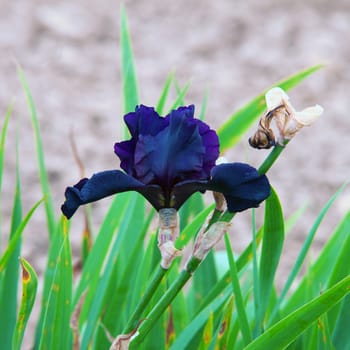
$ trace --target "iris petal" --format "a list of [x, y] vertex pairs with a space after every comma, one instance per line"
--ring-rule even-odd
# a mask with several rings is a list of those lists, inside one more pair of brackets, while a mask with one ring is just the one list
[[87, 204], [114, 194], [132, 190], [138, 191], [148, 199], [149, 201], [156, 209], [162, 207], [162, 198], [159, 186], [146, 186], [132, 177], [118, 170], [112, 170], [110, 171], [105, 171], [94, 174], [90, 179], [81, 179], [75, 186], [66, 188], [65, 195], [66, 199], [61, 208], [62, 212], [68, 219], [71, 218], [80, 205]]
[[251, 208], [256, 207], [270, 195], [270, 186], [266, 176], [259, 174], [255, 168], [243, 163], [226, 163], [214, 167], [212, 171], [212, 178], [207, 181], [190, 180], [179, 183], [174, 186], [172, 198], [173, 202], [171, 204], [174, 208], [179, 209], [184, 202], [195, 192], [204, 192], [208, 190], [222, 193], [225, 197], [227, 203], [227, 207], [230, 212], [239, 212]]
[[149, 183], [153, 182], [161, 185], [165, 190], [170, 189], [175, 183], [188, 178], [200, 178], [203, 164], [205, 149], [196, 123], [184, 114], [174, 113], [169, 116], [169, 126], [164, 129], [154, 136], [146, 136], [140, 137], [135, 150], [135, 167], [138, 179], [144, 183]]
[[124, 118], [124, 120], [127, 125], [132, 137], [133, 138], [137, 139], [139, 135], [154, 135], [168, 125], [167, 121], [157, 113], [153, 107], [149, 107], [142, 105], [136, 106], [135, 112], [128, 113]]
[[209, 190], [220, 192], [225, 196], [229, 212], [235, 212], [258, 206], [270, 193], [270, 186], [265, 175], [260, 175], [256, 169], [246, 164], [239, 163], [214, 165], [219, 155], [219, 142], [216, 132], [203, 122], [194, 117], [194, 106], [181, 107], [172, 111], [165, 117], [160, 117], [154, 108], [141, 105], [136, 107], [135, 112], [127, 114], [124, 118], [131, 135], [131, 140], [115, 143], [114, 148], [115, 152], [121, 161], [121, 167], [126, 173], [119, 170], [106, 171], [95, 174], [89, 179], [83, 179], [74, 186], [66, 189], [65, 195], [66, 199], [62, 207], [63, 214], [69, 219], [80, 206], [120, 192], [132, 190], [136, 191], [143, 195], [157, 211], [163, 208], [174, 208], [178, 210], [193, 193]]
[[256, 207], [270, 195], [270, 186], [267, 177], [258, 173], [258, 172], [255, 168], [243, 163], [228, 163], [215, 166], [212, 170], [212, 178], [207, 182], [206, 189], [222, 193], [226, 198], [228, 210], [231, 212], [239, 212], [249, 208]]
[[178, 210], [189, 197], [196, 192], [202, 192], [204, 193], [208, 188], [207, 183], [208, 185], [208, 180], [187, 180], [176, 184], [173, 189], [171, 198], [171, 202], [168, 205]]
[[211, 169], [215, 166], [215, 162], [219, 155], [219, 140], [217, 135], [215, 131], [210, 129], [208, 125], [200, 120], [194, 118], [194, 105], [191, 105], [187, 107], [180, 107], [176, 110], [172, 111], [166, 118], [170, 118], [170, 116], [177, 118], [186, 117], [188, 123], [195, 124], [198, 128], [199, 134], [202, 140], [202, 143], [205, 149], [205, 152], [203, 158], [202, 170], [200, 176], [198, 173], [196, 178], [206, 179], [209, 178]]
[[114, 151], [121, 161], [120, 167], [132, 176], [136, 176], [134, 158], [135, 148], [140, 135], [155, 135], [167, 126], [168, 122], [162, 117], [160, 117], [153, 107], [149, 107], [142, 105], [136, 107], [135, 112], [128, 113], [124, 116], [124, 120], [127, 125], [132, 137], [131, 140], [115, 143], [114, 147]]

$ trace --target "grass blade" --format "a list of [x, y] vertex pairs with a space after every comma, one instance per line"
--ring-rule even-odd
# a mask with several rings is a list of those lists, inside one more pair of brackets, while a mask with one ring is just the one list
[[210, 342], [213, 338], [214, 326], [214, 314], [215, 313], [211, 312], [204, 327], [203, 332], [200, 343], [199, 344], [197, 347], [198, 350], [207, 350], [209, 346]]
[[[204, 307], [211, 303], [217, 296], [224, 292], [227, 287], [231, 286], [231, 282], [230, 271], [227, 271], [220, 279], [207, 295], [199, 309], [200, 311]], [[253, 243], [250, 243], [244, 251], [239, 256], [236, 263], [238, 272], [240, 272], [252, 259], [252, 251]], [[257, 247], [260, 244], [262, 236], [262, 230], [259, 230], [256, 236], [256, 243]]]
[[224, 349], [226, 348], [229, 349], [231, 348], [226, 347], [227, 342], [228, 343], [232, 317], [234, 309], [234, 296], [231, 296], [231, 297], [228, 302], [223, 311], [222, 318], [219, 323], [218, 328], [216, 340], [215, 344], [218, 345], [214, 348]]
[[[334, 202], [343, 191], [346, 185], [344, 184], [330, 199], [323, 208], [318, 216], [315, 221], [311, 229], [306, 238], [294, 265], [291, 271], [279, 297], [275, 307], [272, 315], [271, 320], [273, 320], [274, 315], [286, 296], [301, 267], [310, 248], [315, 235], [321, 222], [330, 208]], [[319, 286], [316, 287], [319, 288]]]
[[340, 310], [332, 337], [335, 349], [350, 349], [350, 341], [348, 328], [343, 325], [349, 325], [350, 321], [350, 297], [348, 294], [341, 303], [340, 306]]
[[244, 350], [263, 350], [267, 349], [274, 350], [284, 349], [286, 347], [309, 327], [322, 315], [347, 295], [350, 291], [349, 285], [350, 283], [350, 275], [349, 275], [334, 286], [290, 314], [274, 325], [248, 345]]
[[257, 334], [263, 331], [263, 323], [270, 299], [274, 284], [274, 279], [277, 268], [282, 250], [284, 239], [284, 221], [282, 209], [279, 199], [274, 189], [271, 189], [271, 194], [266, 201], [265, 208], [264, 231], [263, 235], [262, 248], [259, 270], [259, 295], [260, 299], [256, 321], [257, 329]]
[[99, 275], [111, 244], [116, 229], [120, 223], [125, 212], [125, 209], [129, 202], [131, 197], [131, 193], [122, 193], [115, 197], [101, 225], [95, 242], [92, 247], [83, 269], [82, 274], [75, 292], [73, 306], [75, 308], [84, 291], [91, 283], [94, 277]]
[[[271, 87], [263, 92], [263, 93], [256, 97], [230, 117], [228, 121], [226, 121], [218, 131], [218, 134], [220, 142], [220, 148], [221, 152], [225, 152], [229, 148], [235, 145], [240, 139], [242, 135], [262, 113], [265, 109], [265, 94]], [[278, 86], [285, 90], [288, 90], [294, 87], [311, 74], [323, 67], [323, 65], [317, 65], [301, 71], [271, 86]]]
[[[11, 103], [8, 108], [6, 113], [1, 131], [0, 138], [0, 192], [1, 194], [2, 187], [2, 183], [4, 164], [5, 148], [5, 144], [9, 120], [12, 113], [13, 103]], [[1, 229], [0, 232], [0, 253], [1, 251], [1, 241], [2, 243], [1, 234]], [[0, 224], [2, 220], [1, 215], [1, 211], [0, 213]], [[1, 200], [1, 195], [0, 198]]]
[[183, 101], [186, 94], [190, 85], [190, 82], [188, 82], [184, 87], [183, 89], [179, 89], [177, 97], [168, 112], [175, 109], [179, 107], [179, 106], [184, 104], [184, 101]]
[[44, 201], [45, 206], [48, 228], [49, 234], [51, 238], [54, 233], [56, 225], [52, 197], [49, 182], [48, 174], [47, 169], [45, 165], [44, 154], [44, 150], [40, 130], [38, 118], [33, 98], [27, 81], [23, 71], [19, 65], [17, 68], [19, 78], [26, 97], [28, 107], [30, 111], [31, 120], [33, 128], [35, 139], [37, 158], [38, 161], [39, 175], [41, 186], [45, 202]]
[[157, 114], [162, 115], [165, 105], [169, 92], [171, 85], [173, 82], [174, 78], [174, 74], [175, 73], [171, 72], [168, 77], [165, 83], [160, 97], [158, 101], [155, 110], [159, 113]]
[[50, 264], [54, 266], [54, 269], [46, 305], [40, 335], [39, 349], [70, 349], [72, 346], [72, 335], [70, 325], [70, 319], [72, 303], [72, 267], [70, 243], [67, 230], [67, 219], [62, 217], [53, 240], [50, 255]]
[[36, 295], [37, 290], [38, 278], [35, 271], [29, 263], [25, 259], [21, 258], [22, 274], [22, 297], [16, 325], [12, 345], [12, 350], [20, 350], [21, 348], [23, 338], [27, 323], [33, 307]]
[[[16, 323], [17, 303], [19, 268], [19, 259], [21, 248], [21, 239], [18, 239], [17, 243], [8, 259], [2, 281], [3, 288], [0, 289], [0, 326], [0, 335], [1, 343], [4, 348], [11, 348], [13, 334]], [[16, 182], [14, 200], [12, 214], [10, 240], [14, 235], [20, 225], [22, 218], [22, 206], [21, 193], [19, 169], [18, 152], [18, 141], [16, 147], [16, 157], [17, 161], [16, 172]]]
[[206, 113], [207, 109], [208, 99], [208, 91], [205, 91], [202, 102], [201, 107], [199, 114], [197, 118], [204, 121]]
[[127, 18], [125, 10], [122, 5], [120, 15], [120, 46], [121, 54], [122, 76], [123, 91], [124, 103], [124, 114], [128, 113], [135, 110], [135, 108], [138, 104], [138, 91], [136, 75], [131, 40], [128, 28]]
[[30, 210], [22, 221], [18, 228], [17, 228], [10, 241], [3, 255], [1, 256], [0, 261], [0, 274], [4, 269], [8, 261], [16, 247], [27, 224], [34, 212], [37, 208], [43, 201], [43, 199], [39, 201], [30, 209]]
[[210, 304], [205, 307], [199, 314], [195, 316], [185, 329], [179, 334], [173, 344], [171, 345], [170, 350], [187, 349], [192, 343], [192, 339], [197, 333], [206, 323], [211, 313], [214, 313], [221, 308], [222, 308], [229, 298], [232, 292], [226, 292], [219, 296]]
[[243, 339], [245, 344], [249, 344], [252, 338], [251, 329], [250, 329], [247, 315], [243, 298], [242, 291], [240, 286], [237, 266], [234, 258], [229, 237], [227, 233], [224, 236], [226, 248], [230, 269], [230, 273], [233, 293], [235, 296], [235, 301], [239, 322]]
[[138, 203], [140, 200], [145, 201], [136, 193], [131, 193], [132, 199], [129, 204], [115, 240], [110, 248], [110, 253], [105, 264], [105, 268], [101, 277], [97, 275], [94, 281], [90, 284], [87, 296], [82, 310], [81, 317], [86, 323], [82, 339], [81, 347], [86, 349], [93, 338], [97, 322], [101, 314], [105, 295], [116, 263], [118, 258], [118, 253], [125, 238], [136, 236], [137, 229], [142, 230], [142, 226], [138, 227], [134, 226], [133, 221], [135, 217], [134, 209], [139, 207]]

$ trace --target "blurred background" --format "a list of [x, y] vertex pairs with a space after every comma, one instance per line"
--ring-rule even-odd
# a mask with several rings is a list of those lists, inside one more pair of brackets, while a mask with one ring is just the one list
[[[308, 206], [301, 220], [289, 235], [283, 256], [284, 266], [288, 267], [294, 260], [300, 245], [320, 210], [333, 193], [349, 178], [350, 90], [350, 2], [345, 0], [329, 1], [324, 0], [300, 1], [219, 0], [137, 1], [124, 1], [129, 21], [139, 85], [140, 102], [147, 105], [155, 105], [169, 71], [174, 71], [180, 85], [192, 81], [185, 103], [195, 103], [199, 112], [204, 93], [209, 92], [206, 121], [213, 127], [218, 127], [236, 110], [273, 83], [300, 70], [319, 63], [326, 63], [325, 67], [289, 93], [294, 106], [299, 109], [319, 103], [326, 110], [320, 120], [310, 128], [304, 128], [289, 145], [269, 174], [270, 181], [279, 194], [286, 217], [308, 202]], [[2, 120], [10, 103], [14, 98], [14, 108], [7, 141], [6, 173], [2, 192], [3, 232], [8, 231], [14, 186], [16, 133], [18, 128], [23, 199], [25, 213], [41, 196], [38, 178], [33, 134], [23, 92], [16, 73], [16, 61], [24, 68], [37, 108], [45, 150], [46, 161], [58, 214], [65, 187], [76, 183], [80, 177], [69, 142], [69, 131], [73, 130], [80, 155], [85, 165], [88, 176], [97, 171], [118, 168], [119, 162], [113, 152], [113, 143], [121, 139], [121, 120], [123, 113], [121, 94], [121, 71], [119, 45], [119, 18], [120, 2], [108, 0], [49, 1], [45, 0], [1, 0], [0, 5], [0, 110]], [[36, 212], [30, 225], [24, 233], [24, 254], [41, 275], [46, 263], [47, 239], [44, 208]], [[350, 192], [348, 188], [328, 214], [316, 237], [315, 250], [322, 245], [342, 216], [350, 209]], [[257, 167], [269, 152], [250, 149], [247, 141], [253, 129], [243, 138], [241, 143], [226, 155], [229, 161], [247, 161]], [[235, 219], [233, 229], [235, 250], [243, 246], [249, 236], [250, 213]], [[83, 219], [81, 213], [77, 213], [72, 230], [75, 254], [81, 233]], [[109, 200], [107, 199], [95, 205], [96, 225], [101, 219]]]

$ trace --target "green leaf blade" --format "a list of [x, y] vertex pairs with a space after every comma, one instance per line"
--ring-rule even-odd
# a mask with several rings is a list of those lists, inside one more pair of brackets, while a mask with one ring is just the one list
[[260, 299], [256, 322], [258, 334], [263, 330], [263, 321], [265, 317], [273, 288], [274, 288], [274, 279], [282, 251], [284, 239], [284, 219], [281, 204], [275, 191], [271, 187], [271, 194], [265, 203], [265, 215], [262, 248], [259, 271], [259, 295]]
[[124, 104], [124, 114], [134, 111], [139, 102], [138, 93], [137, 81], [134, 62], [131, 40], [129, 32], [126, 13], [123, 6], [120, 13], [120, 45], [121, 53], [122, 75], [123, 90]]
[[274, 350], [283, 349], [287, 346], [305, 331], [309, 327], [322, 315], [346, 296], [350, 291], [350, 276], [348, 276], [334, 286], [301, 307], [288, 315], [265, 332], [243, 349], [248, 350], [262, 350], [269, 349]]
[[[11, 348], [13, 334], [16, 324], [17, 302], [18, 287], [19, 267], [19, 259], [21, 248], [21, 238], [17, 242], [14, 246], [13, 250], [8, 259], [3, 277], [1, 280], [2, 287], [0, 290], [0, 324], [3, 325], [0, 329], [0, 337], [3, 348]], [[18, 152], [17, 153], [16, 182], [14, 200], [11, 222], [10, 241], [11, 241], [21, 223], [22, 217], [22, 208], [21, 191], [19, 169]], [[18, 151], [18, 147], [15, 149]]]
[[12, 350], [20, 350], [21, 348], [23, 338], [27, 323], [31, 313], [34, 303], [36, 295], [38, 282], [38, 278], [35, 271], [30, 264], [26, 260], [22, 258], [21, 260], [22, 272], [22, 297], [21, 302], [14, 334], [12, 344]]
[[26, 97], [28, 107], [30, 111], [30, 115], [34, 134], [36, 149], [38, 165], [40, 182], [45, 202], [44, 202], [46, 213], [49, 234], [51, 238], [54, 233], [56, 225], [53, 202], [49, 181], [47, 169], [45, 164], [44, 153], [44, 149], [42, 140], [40, 130], [39, 122], [33, 98], [30, 90], [29, 85], [24, 74], [23, 70], [18, 66], [17, 70], [20, 81]]

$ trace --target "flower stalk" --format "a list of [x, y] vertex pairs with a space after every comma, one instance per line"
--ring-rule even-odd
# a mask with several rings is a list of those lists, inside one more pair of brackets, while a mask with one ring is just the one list
[[137, 336], [133, 338], [129, 345], [129, 349], [138, 349], [138, 345], [140, 345], [155, 323], [166, 309], [171, 303], [187, 282], [195, 271], [201, 262], [198, 258], [192, 256], [188, 262], [186, 266], [181, 272], [177, 278], [147, 316], [147, 318], [139, 327]]
[[[181, 290], [196, 270], [200, 264], [206, 257], [207, 255], [204, 256], [202, 260], [197, 257], [192, 255], [186, 265], [177, 278], [147, 316], [143, 323], [139, 327], [137, 336], [133, 337], [129, 345], [129, 349], [137, 349], [151, 329], [155, 323]], [[216, 209], [213, 214], [206, 228], [208, 232], [218, 222], [222, 228], [224, 223], [229, 223], [235, 215], [236, 213], [227, 210], [221, 215], [222, 212]], [[265, 160], [258, 169], [259, 174], [264, 174], [268, 171], [278, 158], [284, 149], [284, 146], [276, 144]], [[289, 142], [287, 141], [285, 145]], [[165, 270], [164, 275], [167, 270]]]

